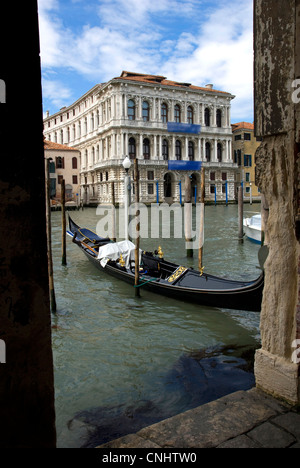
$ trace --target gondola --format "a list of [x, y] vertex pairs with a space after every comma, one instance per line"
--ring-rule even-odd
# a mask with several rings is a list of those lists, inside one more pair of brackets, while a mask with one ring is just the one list
[[[183, 301], [211, 307], [260, 312], [264, 282], [264, 276], [263, 271], [257, 279], [248, 282], [225, 279], [201, 272], [165, 260], [161, 251], [149, 252], [140, 251], [139, 286], [152, 292]], [[78, 226], [69, 215], [69, 229], [67, 233], [89, 259], [98, 269], [126, 282], [135, 285], [134, 244], [129, 241], [114, 242], [107, 238], [102, 238], [89, 229]]]

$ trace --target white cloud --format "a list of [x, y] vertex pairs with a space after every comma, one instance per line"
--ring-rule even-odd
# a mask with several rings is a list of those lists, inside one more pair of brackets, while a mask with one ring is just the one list
[[[68, 87], [67, 87], [57, 79], [45, 79], [42, 81], [43, 95], [45, 99], [50, 99], [54, 106], [58, 109], [64, 106], [67, 101], [72, 97], [72, 90]], [[45, 112], [48, 109], [44, 109]]]
[[[105, 81], [119, 75], [122, 70], [126, 70], [164, 75], [171, 79], [189, 82], [201, 86], [209, 82], [214, 84], [216, 88], [230, 92], [238, 97], [233, 102], [233, 114], [244, 120], [243, 115], [252, 115], [253, 72], [252, 31], [253, 0], [233, 0], [229, 3], [219, 2], [214, 10], [201, 10], [201, 0], [99, 0], [93, 4], [95, 14], [90, 24], [82, 25], [76, 32], [65, 26], [64, 19], [60, 17], [60, 0], [39, 0], [42, 67], [46, 70], [58, 70], [61, 66], [66, 70], [71, 70], [95, 83]], [[62, 95], [67, 96], [67, 84]], [[48, 86], [48, 95], [50, 100], [51, 90]], [[188, 30], [191, 23], [194, 29]], [[185, 28], [181, 27], [184, 21]]]
[[202, 4], [201, 0], [100, 0], [99, 15], [102, 23], [114, 29], [126, 28], [126, 32], [143, 28], [147, 24], [151, 24], [151, 29], [152, 31], [158, 27], [158, 24], [153, 25], [152, 18], [153, 15], [165, 15], [168, 20], [172, 21], [172, 17], [180, 15], [183, 16], [189, 15]]
[[38, 0], [38, 8], [40, 13], [46, 11], [58, 10], [59, 6], [59, 0]]
[[[173, 53], [162, 67], [162, 73], [167, 74], [180, 81], [187, 81], [200, 86], [209, 83], [213, 83], [216, 89], [227, 91], [235, 95], [236, 99], [232, 102], [233, 114], [236, 119], [243, 119], [247, 116], [252, 115], [253, 107], [253, 49], [252, 0], [246, 0], [243, 8], [239, 8], [241, 2], [233, 1], [219, 9], [212, 14], [200, 30], [198, 35], [189, 43], [189, 47], [194, 46], [193, 51], [183, 56], [178, 48], [174, 49]], [[181, 35], [176, 45], [183, 39]]]

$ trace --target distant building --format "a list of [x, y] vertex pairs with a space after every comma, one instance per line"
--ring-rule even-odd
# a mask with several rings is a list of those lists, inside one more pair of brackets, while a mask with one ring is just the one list
[[[113, 190], [116, 203], [122, 203], [124, 195], [124, 170], [122, 163], [126, 155], [132, 160], [138, 158], [140, 179], [140, 200], [145, 203], [160, 202], [179, 202], [183, 196], [184, 176], [187, 172], [182, 171], [178, 164], [170, 168], [169, 161], [185, 163], [202, 162], [206, 171], [206, 200], [215, 200], [222, 201], [235, 199], [235, 178], [237, 167], [233, 160], [232, 149], [231, 100], [235, 97], [229, 93], [215, 90], [211, 84], [204, 87], [171, 81], [162, 76], [126, 72], [122, 72], [121, 76], [113, 79], [106, 83], [96, 85], [74, 103], [51, 116], [47, 115], [44, 121], [44, 135], [50, 142], [65, 144], [80, 151], [81, 198], [86, 205], [111, 202]], [[199, 202], [200, 192], [200, 171], [192, 163], [187, 170], [191, 178], [194, 197]]]
[[61, 183], [64, 178], [65, 181], [66, 201], [73, 201], [78, 205], [80, 202], [80, 173], [79, 169], [80, 163], [80, 155], [79, 151], [68, 146], [44, 140], [45, 159], [52, 160], [50, 167], [50, 175], [52, 196], [51, 198], [60, 202], [61, 198]]
[[243, 189], [244, 201], [259, 201], [261, 198], [259, 190], [255, 183], [255, 153], [261, 142], [254, 136], [254, 124], [246, 122], [240, 122], [232, 125], [233, 137], [233, 148], [234, 162], [238, 165], [237, 178], [237, 187], [243, 182]]

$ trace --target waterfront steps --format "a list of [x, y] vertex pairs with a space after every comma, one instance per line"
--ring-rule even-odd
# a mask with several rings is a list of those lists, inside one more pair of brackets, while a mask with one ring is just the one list
[[142, 429], [135, 434], [130, 434], [97, 447], [101, 449], [130, 448], [168, 449], [177, 448], [191, 449], [202, 448], [300, 448], [300, 415], [295, 408], [273, 398], [257, 389], [254, 388], [248, 391], [239, 391], [150, 426]]

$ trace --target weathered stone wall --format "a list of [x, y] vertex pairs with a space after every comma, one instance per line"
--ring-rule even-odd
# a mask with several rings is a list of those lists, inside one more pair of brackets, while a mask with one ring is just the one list
[[294, 317], [291, 311], [295, 310], [297, 299], [297, 291], [298, 287], [297, 274], [298, 265], [297, 256], [298, 243], [295, 234], [294, 186], [294, 148], [293, 141], [286, 135], [279, 135], [273, 138], [267, 137], [256, 154], [257, 158], [257, 181], [269, 203], [268, 233], [269, 243], [269, 256], [265, 266], [266, 276], [261, 321], [262, 346], [274, 354], [290, 358], [292, 350], [291, 346], [295, 331]]
[[[37, 12], [36, 2], [19, 2], [17, 10], [12, 2], [3, 2], [1, 6], [1, 21], [13, 26], [0, 29], [1, 53], [1, 79], [6, 83], [6, 101], [0, 104], [0, 141], [2, 164], [0, 179], [0, 277], [0, 338], [5, 344], [6, 355], [0, 366], [0, 447], [10, 448], [21, 447], [38, 448], [55, 446], [55, 425], [53, 368], [51, 344], [51, 323], [50, 316], [46, 238], [44, 160], [42, 123], [41, 85]], [[22, 134], [15, 131], [16, 109], [20, 115], [20, 103], [23, 103]], [[28, 144], [30, 160], [24, 156], [25, 146], [21, 135], [32, 135]]]
[[255, 30], [254, 34], [255, 60], [255, 134], [264, 138], [263, 142], [256, 154], [256, 181], [267, 201], [269, 208], [269, 215], [267, 227], [268, 235], [269, 254], [265, 267], [265, 285], [261, 316], [261, 328], [262, 348], [256, 353], [255, 370], [257, 386], [276, 395], [295, 403], [299, 403], [299, 381], [298, 372], [299, 364], [292, 360], [294, 341], [297, 337], [297, 312], [299, 280], [298, 270], [299, 254], [299, 242], [297, 238], [298, 193], [297, 144], [299, 140], [296, 129], [297, 121], [297, 106], [292, 98], [293, 84], [296, 77], [299, 58], [298, 54], [296, 13], [299, 0], [285, 0], [284, 9], [281, 0], [255, 0]]

